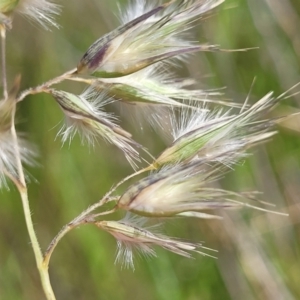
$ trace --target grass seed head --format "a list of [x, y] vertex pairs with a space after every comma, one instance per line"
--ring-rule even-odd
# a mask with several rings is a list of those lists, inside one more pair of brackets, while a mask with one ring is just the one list
[[186, 41], [179, 39], [183, 32], [190, 28], [193, 21], [216, 6], [223, 2], [223, 0], [190, 0], [182, 1], [176, 0], [158, 6], [112, 31], [92, 44], [82, 58], [77, 67], [77, 73], [82, 74], [92, 74], [98, 77], [108, 77], [108, 78], [125, 76], [136, 72], [160, 61], [198, 51], [212, 51], [218, 48], [212, 45], [198, 45], [193, 42]]

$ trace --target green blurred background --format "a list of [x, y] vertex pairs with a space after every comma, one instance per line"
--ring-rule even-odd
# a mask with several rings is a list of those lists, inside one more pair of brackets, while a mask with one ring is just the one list
[[[299, 117], [295, 116], [277, 126], [279, 133], [266, 145], [255, 148], [252, 156], [241, 164], [220, 183], [225, 188], [236, 190], [258, 190], [263, 192], [262, 199], [276, 204], [276, 209], [289, 213], [289, 218], [247, 209], [219, 213], [225, 217], [223, 221], [180, 220], [170, 222], [165, 229], [168, 234], [196, 241], [204, 241], [206, 246], [219, 250], [217, 260], [200, 256], [188, 260], [157, 248], [157, 258], [147, 259], [136, 256], [134, 272], [114, 265], [116, 242], [111, 236], [91, 226], [86, 226], [70, 232], [57, 247], [50, 264], [50, 276], [58, 299], [141, 299], [145, 300], [248, 299], [300, 299], [300, 262], [299, 258], [300, 232], [299, 222], [300, 218], [300, 126]], [[226, 97], [241, 103], [245, 100], [255, 77], [256, 82], [251, 93], [251, 103], [256, 101], [270, 91], [278, 95], [300, 81], [300, 2], [296, 0], [228, 0], [208, 18], [194, 30], [200, 41], [205, 40], [228, 49], [255, 47], [260, 49], [247, 52], [198, 54], [191, 57], [186, 66], [179, 66], [179, 76], [192, 76], [199, 81], [199, 87], [212, 88], [226, 87]], [[70, 146], [61, 146], [60, 140], [55, 138], [64, 117], [54, 101], [47, 95], [30, 96], [19, 106], [19, 127], [39, 149], [38, 167], [27, 169], [30, 180], [29, 191], [32, 215], [41, 246], [44, 250], [61, 227], [98, 199], [115, 183], [132, 172], [130, 167], [119, 150], [101, 141], [94, 149], [81, 145], [77, 137]], [[7, 59], [9, 84], [17, 74], [22, 74], [22, 88], [33, 86], [75, 67], [82, 55], [92, 42], [118, 25], [117, 2], [110, 0], [63, 1], [63, 11], [58, 20], [63, 29], [47, 32], [17, 16], [14, 21], [13, 30], [8, 34]], [[0, 299], [44, 299], [22, 212], [21, 202], [15, 188], [11, 185], [9, 191], [2, 190], [0, 196]], [[157, 134], [148, 129], [142, 132], [123, 115], [122, 126], [133, 133], [136, 140], [145, 144], [155, 156], [163, 149], [163, 142]], [[273, 117], [299, 112], [299, 95], [286, 100], [271, 113]], [[68, 91], [81, 92], [84, 86], [76, 83], [64, 83], [60, 87]], [[120, 1], [121, 8], [127, 1]]]

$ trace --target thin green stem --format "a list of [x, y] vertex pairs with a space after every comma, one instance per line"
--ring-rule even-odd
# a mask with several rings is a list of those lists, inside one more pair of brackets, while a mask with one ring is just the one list
[[61, 229], [60, 231], [54, 238], [49, 245], [44, 255], [43, 264], [45, 268], [48, 268], [51, 256], [54, 250], [59, 242], [63, 237], [66, 234], [71, 230], [83, 224], [93, 223], [95, 218], [100, 216], [109, 214], [115, 212], [117, 208], [115, 207], [111, 210], [102, 212], [97, 214], [91, 214], [93, 211], [102, 206], [109, 201], [117, 200], [120, 197], [110, 197], [111, 194], [122, 184], [131, 178], [149, 170], [153, 169], [152, 165], [149, 166], [134, 173], [128, 176], [122, 180], [105, 195], [101, 200], [94, 204], [84, 211]]
[[6, 31], [5, 26], [0, 26], [1, 36], [1, 61], [2, 77], [3, 95], [4, 99], [7, 99], [8, 95], [7, 87], [6, 68]]
[[68, 232], [77, 227], [84, 224], [94, 223], [94, 219], [99, 216], [106, 215], [112, 213], [117, 209], [113, 208], [112, 210], [103, 212], [98, 214], [92, 215], [85, 219], [77, 222], [76, 223], [73, 221], [63, 227], [60, 231], [54, 238], [49, 245], [46, 251], [45, 252], [43, 262], [44, 267], [47, 268], [49, 267], [49, 263], [53, 252], [59, 242]]
[[79, 223], [73, 226], [70, 222], [69, 224], [65, 225], [55, 237], [51, 242], [45, 252], [43, 260], [43, 267], [46, 269], [48, 269], [51, 256], [55, 248], [64, 235], [74, 228], [82, 224]]
[[117, 209], [116, 205], [112, 210], [106, 211], [100, 213], [89, 215], [89, 218], [88, 219], [94, 220], [96, 218], [100, 216], [107, 215], [113, 213], [117, 210]]
[[102, 206], [110, 200], [110, 197], [113, 192], [121, 185], [130, 179], [134, 177], [147, 171], [152, 170], [154, 169], [153, 165], [149, 165], [149, 166], [138, 171], [126, 177], [118, 183], [104, 195], [104, 197], [96, 203], [95, 203], [89, 207], [89, 208], [84, 211], [72, 221], [69, 223], [77, 224], [75, 223], [80, 222], [85, 218], [92, 212], [98, 208]]
[[29, 204], [28, 198], [27, 189], [26, 187], [20, 187], [19, 190], [21, 196], [22, 202], [25, 218], [27, 228], [34, 253], [37, 266], [39, 272], [42, 285], [44, 292], [46, 296], [47, 300], [54, 300], [56, 299], [52, 288], [49, 276], [48, 269], [43, 263], [43, 257], [37, 238], [33, 225]]
[[43, 257], [34, 228], [32, 220], [28, 197], [27, 189], [24, 172], [22, 166], [17, 134], [15, 128], [14, 121], [15, 111], [16, 107], [15, 107], [12, 115], [11, 126], [11, 132], [14, 142], [15, 157], [16, 161], [18, 175], [19, 179], [14, 181], [19, 191], [21, 197], [25, 220], [30, 240], [33, 250], [37, 266], [40, 276], [43, 289], [47, 300], [54, 300], [56, 299], [51, 285], [48, 270], [43, 264]]
[[85, 78], [77, 76], [74, 76], [67, 78], [68, 80], [73, 81], [85, 83], [91, 85], [99, 80], [98, 78]]
[[[91, 223], [87, 217], [88, 213], [86, 214], [82, 214], [74, 219], [69, 223], [65, 225], [53, 239], [49, 245], [47, 249], [44, 254], [43, 265], [45, 268], [49, 268], [49, 263], [53, 252], [56, 247], [61, 239], [70, 231], [74, 228], [75, 228], [83, 224]], [[94, 207], [96, 205], [94, 205], [90, 207]], [[96, 209], [95, 207], [93, 210]]]
[[17, 100], [17, 102], [23, 101], [25, 97], [29, 95], [41, 93], [48, 90], [48, 88], [65, 80], [69, 78], [76, 70], [76, 68], [66, 72], [65, 73], [46, 82], [36, 87], [30, 88], [26, 90], [23, 91], [19, 96]]

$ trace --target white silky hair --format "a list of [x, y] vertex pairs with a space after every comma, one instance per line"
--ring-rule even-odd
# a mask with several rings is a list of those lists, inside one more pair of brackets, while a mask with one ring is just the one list
[[55, 16], [59, 15], [61, 10], [61, 6], [57, 4], [52, 0], [20, 0], [16, 8], [16, 12], [22, 15], [30, 20], [39, 24], [45, 29], [49, 29], [50, 25], [54, 27], [59, 28], [58, 24], [55, 20]]

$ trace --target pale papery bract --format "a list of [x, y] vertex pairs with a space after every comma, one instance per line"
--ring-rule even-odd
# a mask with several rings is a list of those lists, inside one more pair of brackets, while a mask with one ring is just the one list
[[[190, 32], [187, 34], [190, 29], [195, 26], [195, 21], [200, 20], [204, 14], [210, 11], [226, 0], [186, 0], [184, 1], [173, 1], [173, 3], [149, 18], [144, 22], [147, 24], [154, 24], [161, 19], [166, 18], [166, 28], [170, 30], [169, 42], [187, 45], [188, 42], [191, 46], [194, 44], [192, 36], [190, 36]], [[156, 7], [162, 4], [162, 1], [132, 0], [125, 9], [119, 8], [119, 14], [122, 24], [125, 24], [150, 11]]]
[[[236, 160], [246, 155], [245, 150], [255, 145], [268, 139], [277, 132], [271, 130], [275, 123], [271, 120], [259, 120], [260, 117], [265, 114], [276, 105], [279, 100], [275, 98], [269, 93], [252, 106], [236, 114], [231, 114], [231, 111], [223, 112], [224, 110], [216, 110], [212, 112], [205, 111], [202, 106], [198, 109], [181, 109], [178, 116], [174, 111], [169, 115], [171, 124], [173, 139], [172, 144], [161, 153], [154, 163], [157, 167], [169, 163], [175, 163], [205, 157], [209, 159], [210, 156], [220, 159], [229, 165], [234, 164]], [[232, 151], [237, 153], [233, 161], [231, 158]], [[223, 153], [223, 156], [219, 156], [218, 153]], [[228, 156], [226, 153], [226, 148], [228, 151]]]
[[231, 206], [227, 201], [224, 201], [224, 195], [228, 196], [226, 191], [215, 193], [212, 189], [211, 183], [215, 182], [223, 174], [222, 170], [222, 166], [214, 166], [203, 161], [186, 165], [167, 166], [158, 171], [153, 173], [130, 186], [120, 198], [117, 204], [118, 207], [135, 213], [147, 216], [166, 217], [174, 216], [179, 213], [189, 211], [195, 211]]
[[207, 103], [211, 103], [218, 105], [233, 107], [241, 107], [241, 105], [236, 103], [220, 100], [222, 94], [217, 90], [212, 90], [190, 89], [191, 85], [195, 84], [195, 81], [189, 78], [185, 79], [176, 78], [162, 63], [158, 63], [132, 74], [118, 78], [100, 79], [96, 80], [93, 85], [96, 91], [104, 91], [110, 96], [115, 99], [120, 109], [121, 114], [125, 116], [136, 125], [143, 129], [148, 122], [154, 130], [158, 130], [163, 135], [169, 131], [169, 123], [168, 117], [169, 113], [168, 111], [170, 107], [177, 108], [186, 108], [190, 107], [198, 112], [202, 111], [208, 111], [208, 108], [200, 104]]
[[101, 79], [95, 82], [95, 88], [100, 88], [106, 90], [109, 95], [122, 102], [136, 105], [143, 104], [151, 106], [152, 105], [175, 107], [187, 107], [190, 105], [186, 101], [190, 102], [193, 101], [203, 103], [212, 103], [232, 107], [241, 107], [238, 104], [226, 101], [222, 101], [218, 99], [222, 94], [218, 91], [209, 91], [198, 89], [189, 89], [188, 87], [196, 83], [191, 79], [181, 79], [177, 78], [171, 73], [166, 70], [162, 63], [158, 63], [127, 76], [107, 79]]
[[[189, 163], [182, 163], [175, 165], [168, 165], [129, 186], [117, 202], [116, 207], [140, 215], [148, 217], [167, 217], [182, 216], [203, 218], [212, 218], [210, 214], [201, 214], [208, 210], [232, 208], [237, 208], [243, 206], [251, 207], [258, 210], [269, 211], [262, 207], [248, 203], [247, 200], [255, 201], [260, 204], [267, 204], [256, 198], [257, 192], [240, 193], [222, 189], [215, 187], [215, 183], [231, 169], [218, 157], [223, 157], [224, 153], [219, 152], [209, 157], [204, 157], [193, 160]], [[229, 159], [235, 161], [240, 154], [235, 151], [231, 151], [231, 156]], [[228, 150], [226, 149], [226, 154], [228, 158]]]
[[134, 147], [138, 148], [141, 146], [131, 138], [131, 134], [126, 131], [116, 124], [117, 119], [113, 114], [106, 112], [103, 108], [108, 104], [114, 101], [104, 93], [96, 93], [93, 88], [90, 88], [80, 95], [76, 95], [62, 91], [50, 90], [49, 91], [57, 101], [65, 115], [66, 119], [66, 123], [59, 132], [64, 144], [68, 139], [72, 140], [74, 136], [77, 132], [81, 135], [82, 141], [94, 145], [95, 141], [100, 137], [112, 144], [116, 145], [121, 150], [122, 150], [127, 159], [134, 168], [136, 168], [136, 161], [139, 161], [139, 153]]
[[153, 231], [151, 227], [144, 227], [148, 219], [135, 216], [126, 215], [126, 217], [119, 221], [102, 221], [96, 222], [97, 226], [113, 235], [116, 239], [118, 248], [116, 262], [120, 263], [125, 267], [130, 267], [134, 269], [133, 256], [133, 252], [136, 251], [146, 257], [157, 256], [152, 246], [158, 246], [171, 252], [188, 258], [192, 258], [192, 253], [196, 253], [212, 257], [212, 256], [199, 250], [203, 248], [208, 250], [212, 250], [202, 246], [200, 243], [196, 243], [186, 242], [179, 239], [171, 238], [165, 235]]
[[[77, 69], [77, 74], [92, 74], [98, 77], [119, 77], [131, 74], [157, 62], [190, 53], [201, 51], [213, 51], [219, 48], [217, 46], [204, 44], [200, 45], [196, 43], [176, 38], [190, 28], [192, 20], [199, 18], [201, 14], [208, 12], [223, 2], [223, 0], [209, 0], [205, 1], [195, 0], [188, 0], [186, 1], [173, 1], [159, 5], [143, 15], [121, 26], [99, 39], [91, 45], [82, 58], [79, 63]], [[152, 18], [158, 18], [153, 21]]]
[[[195, 45], [194, 37], [190, 30], [196, 25], [196, 21], [201, 19], [203, 15], [216, 7], [226, 0], [188, 0], [183, 2], [176, 1], [165, 9], [152, 16], [144, 22], [148, 24], [154, 24], [164, 18], [168, 18], [168, 14], [175, 14], [167, 20], [168, 25], [172, 30], [167, 42], [179, 45]], [[124, 8], [119, 7], [119, 17], [123, 25], [150, 11], [156, 7], [161, 5], [162, 1], [133, 0]], [[176, 65], [179, 60], [185, 61], [189, 54], [190, 53], [184, 53], [162, 61], [162, 63]], [[173, 8], [177, 6], [178, 11]]]

